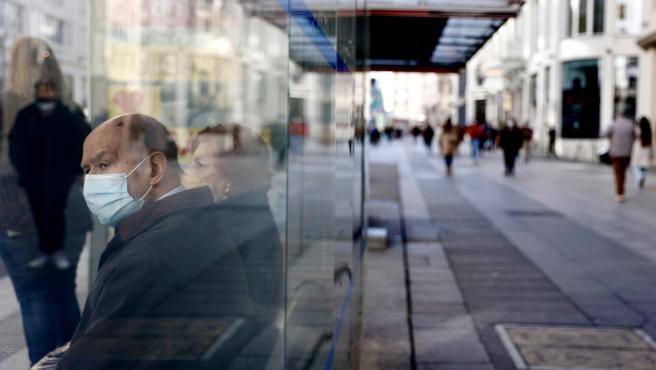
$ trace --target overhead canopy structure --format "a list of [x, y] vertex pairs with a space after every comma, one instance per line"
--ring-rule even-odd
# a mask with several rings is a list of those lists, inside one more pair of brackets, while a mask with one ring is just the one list
[[454, 72], [463, 67], [466, 63], [508, 18], [516, 16], [523, 2], [514, 0], [425, 0], [403, 1], [369, 0], [367, 4], [367, 11], [357, 15], [363, 25], [368, 23], [369, 45], [362, 45], [364, 55], [368, 55], [366, 65], [373, 70], [396, 70]]
[[357, 60], [349, 65], [375, 70], [457, 72], [466, 63], [508, 18], [516, 16], [524, 0], [367, 0], [365, 5], [363, 0], [356, 0], [355, 8], [350, 1], [304, 0], [242, 0], [246, 2], [269, 5], [267, 14], [272, 14], [271, 10], [277, 6], [289, 18], [290, 50], [290, 57], [306, 66], [327, 64], [338, 70], [344, 69], [346, 64], [336, 45], [334, 30], [326, 30], [325, 18], [331, 15], [338, 18], [342, 24], [353, 24], [356, 29], [357, 41], [355, 45]]

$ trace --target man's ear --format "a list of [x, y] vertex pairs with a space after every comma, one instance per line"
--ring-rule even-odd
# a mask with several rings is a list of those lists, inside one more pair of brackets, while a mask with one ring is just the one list
[[159, 152], [155, 152], [151, 154], [150, 159], [151, 170], [150, 179], [150, 185], [155, 186], [159, 184], [162, 180], [165, 174], [167, 166], [167, 161], [166, 157], [163, 153]]

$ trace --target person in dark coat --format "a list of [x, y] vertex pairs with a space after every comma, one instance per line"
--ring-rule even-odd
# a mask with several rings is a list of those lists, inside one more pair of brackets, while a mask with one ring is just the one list
[[517, 126], [517, 122], [512, 118], [500, 131], [498, 137], [498, 146], [503, 150], [505, 169], [505, 176], [514, 176], [515, 163], [524, 141], [524, 137], [523, 130]]
[[422, 131], [422, 135], [427, 151], [430, 153], [432, 149], [432, 144], [435, 134], [435, 132], [431, 125], [427, 123], [423, 129]]
[[42, 79], [35, 84], [36, 101], [19, 111], [9, 137], [10, 159], [17, 173], [19, 185], [25, 189], [38, 235], [41, 254], [29, 262], [29, 267], [42, 268], [50, 259], [58, 269], [66, 269], [70, 267], [70, 262], [63, 251], [66, 231], [65, 209], [69, 193], [73, 184], [81, 175], [80, 162], [82, 154], [82, 145], [90, 130], [83, 113], [79, 110], [72, 110], [63, 104], [56, 92], [58, 88], [49, 79]]
[[117, 231], [100, 258], [97, 278], [90, 290], [80, 323], [68, 348], [44, 361], [58, 361], [57, 369], [203, 369], [228, 367], [251, 336], [252, 306], [242, 262], [233, 240], [225, 225], [225, 215], [217, 212], [211, 190], [206, 187], [186, 191], [181, 185], [176, 147], [164, 126], [154, 118], [143, 115], [131, 114], [113, 118], [92, 131], [85, 142], [82, 164], [85, 174], [84, 196], [91, 210], [102, 222], [116, 226]]

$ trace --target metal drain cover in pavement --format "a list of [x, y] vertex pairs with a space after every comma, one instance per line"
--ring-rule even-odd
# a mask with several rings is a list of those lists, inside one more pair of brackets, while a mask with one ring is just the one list
[[650, 337], [640, 330], [617, 328], [577, 327], [525, 325], [497, 325], [496, 330], [513, 360], [517, 369], [540, 370], [656, 370], [656, 346]]

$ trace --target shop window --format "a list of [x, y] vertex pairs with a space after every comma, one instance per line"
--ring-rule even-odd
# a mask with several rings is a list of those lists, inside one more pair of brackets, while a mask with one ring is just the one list
[[562, 136], [565, 138], [595, 138], [599, 137], [600, 103], [599, 62], [597, 59], [588, 59], [563, 63], [562, 98]]
[[631, 119], [635, 119], [637, 104], [638, 73], [638, 57], [616, 56], [613, 63], [614, 73], [614, 116], [624, 115]]

